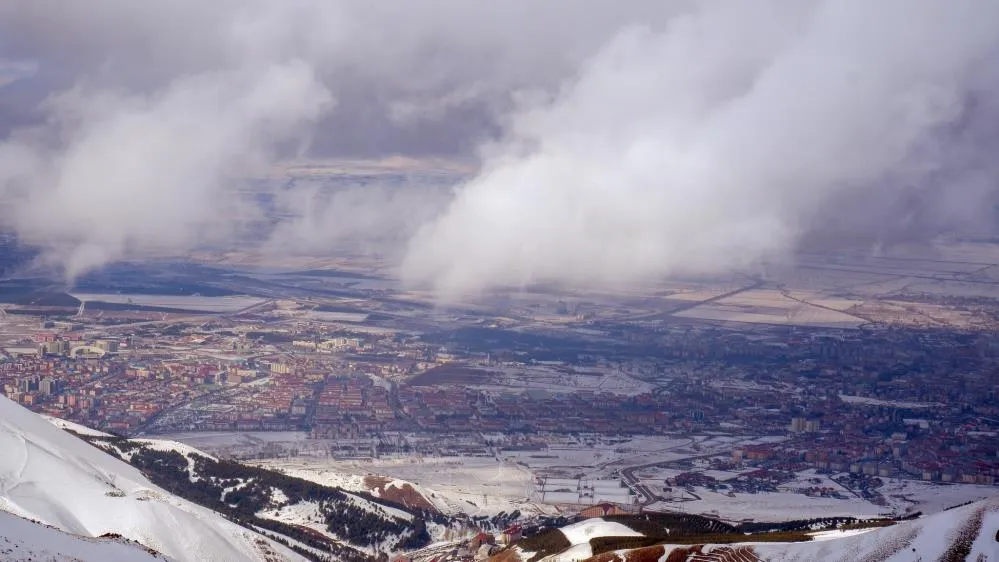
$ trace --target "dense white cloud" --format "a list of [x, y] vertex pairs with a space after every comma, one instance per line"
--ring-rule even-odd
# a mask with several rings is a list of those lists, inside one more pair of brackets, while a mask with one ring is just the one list
[[303, 124], [314, 122], [332, 99], [305, 64], [293, 62], [254, 70], [207, 73], [181, 77], [153, 95], [141, 96], [112, 91], [76, 88], [48, 100], [53, 127], [68, 140], [51, 148], [40, 138], [16, 138], [0, 147], [0, 177], [7, 199], [5, 222], [16, 230], [24, 241], [50, 248], [70, 278], [87, 269], [130, 256], [156, 255], [191, 247], [220, 235], [227, 236], [252, 209], [234, 209], [225, 189], [266, 163], [274, 144], [301, 130]]
[[993, 159], [999, 95], [999, 4], [975, 0], [857, 0], [675, 1], [631, 0], [478, 2], [438, 0], [386, 4], [351, 0], [219, 0], [215, 2], [102, 0], [68, 4], [54, 0], [14, 0], [0, 3], [0, 59], [32, 70], [31, 77], [0, 87], [0, 171], [1, 221], [73, 274], [116, 259], [184, 252], [203, 243], [232, 241], [263, 210], [237, 194], [243, 179], [285, 158], [396, 155], [478, 157], [482, 170], [455, 191], [437, 187], [355, 186], [335, 194], [304, 182], [275, 190], [277, 223], [265, 250], [322, 253], [343, 240], [399, 258], [406, 281], [451, 293], [546, 281], [588, 285], [731, 271], [787, 256], [803, 244], [876, 241], [992, 228], [997, 172]]
[[[804, 237], [840, 234], [886, 236], [915, 220], [924, 234], [985, 218], [995, 200], [997, 169], [987, 156], [996, 148], [966, 132], [999, 124], [993, 101], [999, 93], [994, 64], [999, 51], [999, 4], [976, 2], [838, 0], [814, 3], [765, 2], [753, 3], [708, 2], [659, 31], [634, 26], [617, 34], [550, 103], [522, 111], [480, 175], [463, 187], [445, 215], [424, 227], [412, 243], [404, 270], [412, 281], [428, 283], [446, 293], [542, 281], [593, 284], [687, 274], [720, 274], [788, 255]], [[974, 96], [986, 100], [969, 119]]]
[[[35, 77], [0, 91], [0, 135], [0, 191], [3, 225], [46, 250], [48, 259], [64, 267], [69, 276], [117, 259], [181, 252], [204, 243], [225, 243], [259, 211], [239, 198], [239, 181], [280, 160], [305, 154], [379, 156], [400, 152], [473, 154], [476, 141], [494, 134], [512, 92], [553, 86], [622, 23], [642, 19], [664, 21], [675, 9], [650, 2], [597, 0], [581, 10], [568, 0], [556, 0], [539, 9], [524, 3], [471, 3], [458, 0], [440, 0], [388, 5], [352, 0], [221, 0], [217, 2], [102, 0], [81, 4], [44, 0], [16, 0], [0, 3], [0, 53], [9, 68], [35, 67]], [[361, 196], [352, 191], [328, 201], [302, 193], [281, 195], [293, 222], [279, 225], [268, 247], [324, 248], [335, 237], [369, 234], [384, 243], [414, 229], [396, 226], [405, 200], [407, 212], [414, 208], [417, 193], [372, 192]], [[438, 190], [432, 203], [421, 199], [424, 219], [444, 202]], [[356, 212], [345, 218], [339, 210], [348, 207]], [[322, 201], [323, 208], [301, 208]]]

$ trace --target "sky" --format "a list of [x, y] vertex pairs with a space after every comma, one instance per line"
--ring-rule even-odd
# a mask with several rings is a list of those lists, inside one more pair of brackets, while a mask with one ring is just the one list
[[994, 160], [999, 110], [999, 3], [982, 0], [786, 0], [736, 1], [570, 0], [491, 2], [444, 0], [380, 3], [345, 0], [92, 1], [4, 0], [0, 13], [0, 227], [43, 249], [43, 258], [71, 278], [117, 260], [182, 254], [200, 246], [246, 240], [248, 226], [270, 211], [243, 196], [248, 181], [288, 161], [391, 158], [461, 162], [473, 171], [450, 184], [358, 185], [332, 195], [313, 182], [273, 182], [272, 199], [281, 212], [260, 251], [323, 253], [345, 237], [368, 237], [391, 258], [405, 283], [447, 295], [543, 283], [596, 286], [747, 271], [812, 247], [878, 247], [900, 241], [995, 234], [998, 169]]

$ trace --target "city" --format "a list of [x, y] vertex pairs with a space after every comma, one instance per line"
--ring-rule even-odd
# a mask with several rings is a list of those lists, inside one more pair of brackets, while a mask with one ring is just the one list
[[[837, 315], [856, 314], [853, 326], [800, 312], [756, 322], [743, 316], [769, 313], [758, 301], [738, 299], [784, 281], [746, 280], [743, 289], [692, 283], [677, 284], [664, 296], [524, 293], [493, 308], [481, 304], [439, 308], [357, 269], [298, 271], [247, 280], [243, 293], [209, 297], [103, 293], [33, 297], [5, 307], [6, 356], [0, 376], [7, 397], [40, 413], [121, 435], [187, 440], [211, 452], [267, 464], [368, 463], [364, 471], [399, 477], [391, 463], [404, 459], [441, 462], [488, 459], [525, 470], [493, 508], [442, 506], [446, 512], [496, 513], [518, 506], [540, 513], [574, 513], [606, 501], [628, 510], [681, 511], [733, 520], [778, 520], [788, 514], [895, 516], [947, 507], [939, 503], [999, 495], [999, 408], [994, 381], [999, 342], [992, 329], [999, 311], [989, 298], [889, 295], [842, 296]], [[144, 276], [160, 280], [173, 263], [127, 270], [107, 283], [140, 283]], [[215, 443], [198, 435], [264, 435], [256, 445]], [[690, 312], [725, 305], [738, 321], [692, 318]], [[811, 293], [809, 307], [827, 316], [832, 313], [815, 305], [832, 299]], [[453, 501], [489, 493], [453, 488]], [[945, 329], [924, 320], [933, 317], [961, 324]], [[278, 299], [267, 295], [282, 288], [301, 297]], [[234, 276], [215, 273], [231, 294]], [[587, 480], [613, 483], [584, 490]]]
[[143, 0], [0, 0], [0, 561], [76, 562], [996, 562], [999, 557], [999, 2], [930, 0], [586, 1]]

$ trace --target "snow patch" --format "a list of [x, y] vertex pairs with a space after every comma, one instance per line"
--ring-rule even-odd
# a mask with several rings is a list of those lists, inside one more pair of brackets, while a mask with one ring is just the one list
[[95, 437], [112, 437], [112, 435], [70, 421], [55, 417], [46, 415], [42, 415], [40, 416], [60, 429], [71, 431], [81, 435]]
[[588, 544], [592, 538], [605, 537], [642, 537], [644, 535], [620, 523], [606, 521], [600, 518], [594, 518], [575, 523], [562, 528], [561, 531], [572, 545]]

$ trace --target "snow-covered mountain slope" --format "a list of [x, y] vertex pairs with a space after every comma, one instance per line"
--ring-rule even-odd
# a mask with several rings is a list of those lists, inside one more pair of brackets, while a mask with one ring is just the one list
[[0, 560], [42, 560], [54, 562], [162, 562], [167, 559], [136, 544], [113, 538], [87, 538], [74, 535], [0, 511]]
[[172, 495], [153, 484], [135, 468], [106, 454], [5, 398], [0, 397], [0, 494], [0, 510], [50, 525], [68, 533], [90, 537], [113, 533], [145, 545], [173, 559], [197, 561], [300, 560], [300, 555], [262, 536], [230, 522], [212, 511]]
[[903, 522], [893, 526], [838, 539], [781, 545], [771, 544], [754, 544], [754, 549], [763, 560], [783, 561], [816, 560], [842, 562], [869, 560], [880, 560], [888, 562], [905, 562], [919, 560], [999, 560], [999, 499], [989, 499], [911, 521]]
[[211, 456], [193, 447], [173, 441], [149, 439], [129, 439], [118, 436], [96, 435], [54, 420], [55, 425], [64, 426], [94, 447], [124, 461], [140, 470], [152, 483], [174, 494], [220, 514], [246, 528], [258, 530], [310, 559], [349, 562], [372, 562], [381, 554], [419, 549], [449, 533], [452, 521], [436, 511], [410, 507], [363, 492], [351, 492], [301, 479], [276, 471]]
[[47, 415], [41, 414], [41, 417], [47, 421], [60, 428], [74, 433], [80, 435], [98, 437], [110, 437], [113, 435], [97, 430], [63, 419]]
[[[750, 542], [721, 545], [660, 545], [603, 553], [586, 559], [586, 562], [629, 562], [643, 560], [667, 560], [681, 562], [765, 561], [770, 562], [858, 562], [869, 561], [888, 562], [947, 561], [965, 560], [974, 562], [999, 560], [999, 500], [992, 498], [915, 520], [902, 522], [889, 527], [868, 530], [858, 533], [843, 533], [839, 539], [836, 532], [824, 532], [814, 541], [787, 543], [767, 542]], [[567, 560], [564, 554], [550, 559]]]

